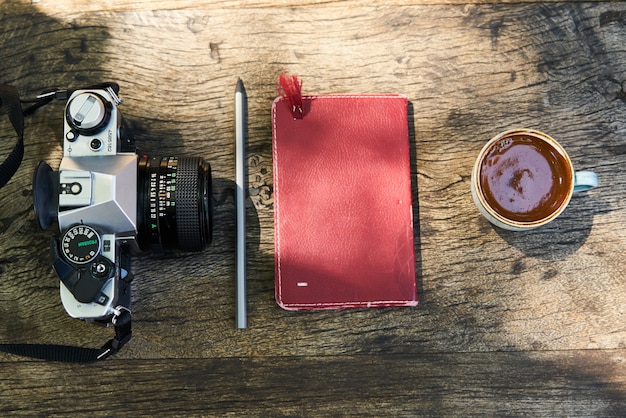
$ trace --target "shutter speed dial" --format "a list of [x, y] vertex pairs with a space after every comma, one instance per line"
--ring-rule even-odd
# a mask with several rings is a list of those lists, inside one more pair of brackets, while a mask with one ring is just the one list
[[78, 225], [69, 229], [63, 236], [61, 242], [62, 252], [68, 261], [77, 264], [85, 264], [91, 262], [100, 253], [101, 245], [101, 239], [97, 232], [91, 227], [84, 225]]

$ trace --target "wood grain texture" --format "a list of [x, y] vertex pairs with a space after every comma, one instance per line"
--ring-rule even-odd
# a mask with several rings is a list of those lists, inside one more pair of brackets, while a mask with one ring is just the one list
[[372, 356], [336, 356], [220, 358], [190, 360], [116, 360], [93, 366], [66, 366], [26, 362], [12, 364], [12, 372], [3, 382], [4, 386], [0, 396], [0, 413], [14, 415], [67, 416], [69, 411], [80, 415], [105, 416], [124, 414], [129, 411], [149, 416], [344, 416], [348, 417], [373, 416], [411, 417], [416, 416], [623, 416], [625, 412], [626, 370], [625, 351], [583, 350], [579, 352], [511, 353], [466, 353]]
[[[28, 98], [49, 87], [84, 86], [107, 80], [119, 81], [125, 101], [121, 109], [134, 128], [141, 151], [153, 155], [201, 155], [211, 162], [214, 176], [215, 230], [212, 245], [200, 254], [144, 255], [134, 258], [134, 339], [112, 360], [90, 367], [39, 363], [0, 353], [0, 412], [32, 414], [106, 414], [108, 402], [137, 412], [191, 415], [358, 415], [445, 415], [508, 412], [512, 415], [623, 415], [625, 400], [623, 360], [626, 343], [626, 285], [623, 256], [626, 245], [626, 54], [626, 5], [622, 3], [565, 3], [422, 5], [335, 3], [304, 8], [275, 2], [256, 8], [225, 2], [111, 2], [103, 9], [86, 2], [62, 1], [56, 11], [44, 0], [37, 5], [1, 6], [0, 23], [0, 81], [16, 85]], [[274, 301], [273, 215], [270, 108], [278, 74], [284, 69], [302, 77], [305, 93], [406, 93], [410, 99], [417, 263], [420, 304], [418, 308], [295, 313], [281, 310]], [[0, 342], [52, 343], [96, 347], [111, 337], [111, 332], [71, 319], [65, 314], [58, 296], [58, 281], [48, 265], [49, 238], [58, 232], [37, 230], [32, 211], [31, 176], [41, 158], [57, 168], [61, 157], [62, 103], [39, 110], [26, 124], [26, 158], [16, 176], [0, 193]], [[536, 231], [516, 234], [495, 229], [475, 210], [468, 187], [473, 161], [486, 140], [504, 129], [523, 126], [548, 132], [565, 146], [576, 168], [598, 172], [601, 187], [574, 198], [560, 219]], [[248, 202], [249, 330], [237, 331], [234, 320], [234, 191], [233, 96], [237, 77], [244, 79], [249, 97]], [[15, 141], [5, 116], [0, 121], [0, 157], [8, 154]], [[76, 403], [79, 386], [88, 402]], [[107, 383], [106, 397], [100, 400], [101, 382]]]
[[[5, 10], [12, 13], [32, 10], [33, 6], [48, 16], [61, 16], [78, 11], [83, 12], [122, 11], [142, 11], [194, 9], [228, 9], [273, 8], [279, 7], [286, 8], [306, 8], [320, 6], [324, 7], [403, 6], [436, 4], [445, 5], [472, 4], [486, 4], [495, 3], [491, 0], [342, 0], [189, 0], [110, 0], [106, 2], [87, 2], [83, 0], [5, 0], [0, 6], [0, 10]], [[540, 0], [500, 0], [499, 3], [536, 3]], [[572, 0], [572, 3], [585, 1], [583, 0]], [[546, 2], [556, 2], [559, 0], [547, 0]]]

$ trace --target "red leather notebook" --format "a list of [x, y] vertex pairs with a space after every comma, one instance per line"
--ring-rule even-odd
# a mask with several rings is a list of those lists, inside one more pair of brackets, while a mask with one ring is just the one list
[[284, 98], [275, 99], [272, 109], [275, 243], [275, 289], [277, 302], [283, 309], [298, 310], [401, 306], [417, 306], [408, 127], [408, 99], [401, 95], [322, 95], [302, 97], [302, 119], [295, 119], [291, 104]]

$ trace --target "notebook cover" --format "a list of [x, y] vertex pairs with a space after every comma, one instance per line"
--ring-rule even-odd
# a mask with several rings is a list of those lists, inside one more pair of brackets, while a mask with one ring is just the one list
[[274, 101], [272, 109], [275, 242], [275, 294], [277, 302], [283, 309], [298, 310], [401, 306], [417, 306], [408, 127], [408, 99], [401, 95], [323, 95], [303, 97], [304, 117], [295, 120], [287, 100], [279, 98]]

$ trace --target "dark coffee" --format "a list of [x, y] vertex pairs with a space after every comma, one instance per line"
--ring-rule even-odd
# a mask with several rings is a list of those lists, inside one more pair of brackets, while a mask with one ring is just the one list
[[479, 180], [483, 195], [488, 205], [500, 215], [510, 220], [520, 222], [531, 222], [545, 219], [558, 210], [569, 198], [573, 180], [573, 174], [568, 158], [550, 143], [531, 135], [517, 133], [498, 140], [487, 150], [481, 163]]

